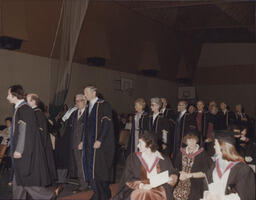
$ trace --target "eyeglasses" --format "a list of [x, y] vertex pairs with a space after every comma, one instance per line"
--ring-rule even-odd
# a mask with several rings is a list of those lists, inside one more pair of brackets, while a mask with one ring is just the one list
[[77, 103], [85, 101], [86, 100], [76, 100]]

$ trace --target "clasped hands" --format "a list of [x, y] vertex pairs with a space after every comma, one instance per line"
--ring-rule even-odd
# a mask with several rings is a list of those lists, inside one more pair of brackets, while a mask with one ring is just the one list
[[[96, 140], [93, 147], [95, 149], [97, 149], [101, 147], [101, 142], [97, 140]], [[80, 142], [79, 146], [78, 144], [78, 150], [82, 150], [83, 148], [83, 142]]]

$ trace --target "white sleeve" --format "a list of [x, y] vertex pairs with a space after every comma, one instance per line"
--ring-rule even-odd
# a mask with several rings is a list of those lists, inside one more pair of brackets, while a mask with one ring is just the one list
[[231, 193], [233, 194], [225, 195], [220, 199], [223, 200], [241, 200], [238, 194], [236, 193]]

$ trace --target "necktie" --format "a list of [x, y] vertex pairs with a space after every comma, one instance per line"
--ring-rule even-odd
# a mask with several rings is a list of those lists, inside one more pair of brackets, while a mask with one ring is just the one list
[[79, 109], [78, 118], [79, 119], [81, 117], [82, 113], [81, 109], [80, 111]]

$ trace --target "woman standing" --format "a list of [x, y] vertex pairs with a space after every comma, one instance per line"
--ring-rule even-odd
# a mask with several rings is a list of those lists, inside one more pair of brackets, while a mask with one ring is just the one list
[[[113, 200], [172, 200], [172, 188], [175, 184], [177, 180], [177, 176], [175, 171], [169, 158], [161, 155], [161, 153], [157, 151], [157, 144], [154, 133], [145, 131], [141, 134], [139, 140], [138, 146], [139, 152], [134, 153], [130, 154], [127, 159], [125, 169], [120, 182], [117, 194], [114, 196]], [[162, 172], [167, 171], [168, 171], [169, 181], [157, 187], [152, 187], [149, 180], [153, 177]]]
[[183, 139], [183, 143], [186, 144], [186, 148], [181, 148], [180, 151], [176, 157], [175, 164], [175, 168], [180, 171], [179, 183], [174, 190], [174, 200], [197, 200], [203, 197], [204, 186], [208, 185], [205, 180], [205, 177], [208, 169], [212, 166], [213, 162], [205, 150], [198, 145], [199, 139], [198, 133], [194, 131], [190, 131]]
[[160, 112], [162, 106], [162, 102], [160, 98], [156, 97], [157, 98], [151, 98], [151, 108], [152, 114], [148, 115], [143, 121], [142, 126], [142, 130], [145, 130], [156, 133], [156, 135], [158, 139], [158, 143], [159, 149], [162, 153], [166, 155], [170, 155], [170, 139], [171, 141], [170, 133], [170, 129], [168, 119], [161, 113]]
[[216, 160], [215, 164], [209, 171], [207, 175], [209, 184], [208, 189], [204, 194], [204, 200], [255, 200], [255, 184], [254, 175], [251, 169], [245, 164], [244, 160], [237, 152], [235, 148], [235, 140], [232, 132], [227, 130], [215, 131], [215, 143], [214, 147], [216, 155]]
[[144, 110], [146, 105], [146, 103], [143, 98], [139, 98], [135, 100], [134, 105], [136, 113], [135, 114], [132, 121], [131, 135], [128, 147], [131, 147], [128, 150], [129, 153], [133, 152], [137, 152], [137, 147], [139, 140], [139, 134], [141, 131], [141, 124], [143, 124], [143, 122], [147, 114]]

